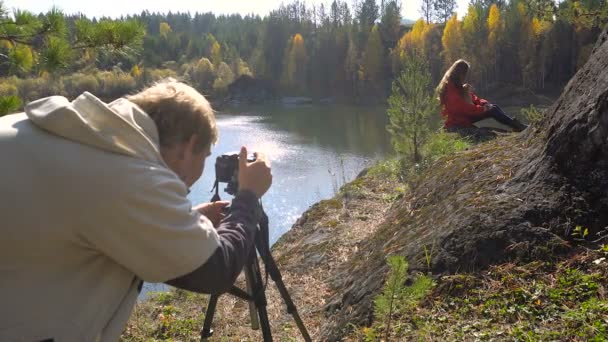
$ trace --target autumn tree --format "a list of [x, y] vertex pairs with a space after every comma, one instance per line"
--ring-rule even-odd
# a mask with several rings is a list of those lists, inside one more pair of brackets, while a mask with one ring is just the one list
[[222, 61], [222, 53], [220, 44], [216, 41], [214, 41], [211, 45], [210, 53], [211, 61], [213, 65], [218, 66]]
[[216, 73], [216, 77], [213, 83], [213, 89], [216, 90], [224, 91], [230, 83], [231, 84], [234, 80], [234, 74], [229, 66], [224, 62], [220, 62], [217, 68]]
[[462, 23], [462, 57], [468, 60], [474, 66], [469, 75], [471, 82], [478, 84], [483, 82], [483, 74], [486, 64], [483, 60], [483, 53], [487, 50], [483, 46], [483, 44], [486, 40], [485, 27], [485, 23], [480, 13], [481, 8], [473, 5], [469, 5], [467, 13], [464, 17]]
[[427, 46], [430, 32], [431, 34], [432, 25], [426, 23], [424, 19], [421, 18], [415, 22], [411, 30], [407, 32], [402, 36], [392, 54], [393, 72], [398, 74], [403, 64], [401, 61], [414, 53], [418, 53], [428, 58], [429, 52]]
[[490, 78], [495, 78], [497, 73], [497, 64], [499, 56], [499, 48], [502, 44], [502, 40], [504, 32], [504, 24], [501, 17], [499, 8], [496, 4], [492, 4], [489, 10], [489, 14], [487, 20], [488, 37], [487, 42], [488, 43], [486, 51], [487, 63], [489, 64]]
[[215, 78], [215, 67], [208, 58], [202, 58], [199, 60], [186, 71], [186, 74], [194, 87], [198, 90], [202, 92], [208, 92], [212, 90], [212, 86], [214, 82]]
[[289, 41], [287, 52], [285, 56], [286, 60], [284, 64], [285, 68], [284, 77], [286, 85], [294, 87], [301, 90], [306, 89], [306, 76], [307, 58], [303, 36], [297, 32]]
[[444, 29], [442, 39], [443, 53], [444, 63], [445, 69], [449, 68], [454, 61], [461, 58], [462, 54], [463, 40], [461, 25], [458, 20], [456, 15], [453, 15], [447, 22]]
[[161, 37], [166, 38], [167, 38], [167, 35], [172, 32], [171, 26], [169, 24], [165, 22], [161, 22], [159, 26], [159, 33]]
[[236, 61], [235, 65], [234, 70], [235, 75], [237, 78], [242, 75], [246, 75], [252, 77], [254, 76], [252, 71], [249, 66], [247, 62], [246, 62], [240, 58]]

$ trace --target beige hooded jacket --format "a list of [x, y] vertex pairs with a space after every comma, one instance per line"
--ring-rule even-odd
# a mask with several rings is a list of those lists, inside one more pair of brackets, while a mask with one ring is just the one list
[[72, 102], [62, 97], [50, 97], [30, 103], [24, 113], [0, 117], [0, 221], [0, 341], [34, 341], [52, 338], [56, 341], [116, 341], [123, 330], [137, 297], [140, 279], [150, 282], [163, 282], [191, 272], [207, 260], [218, 246], [218, 235], [209, 221], [191, 209], [186, 186], [166, 165], [161, 158], [158, 146], [158, 135], [154, 122], [139, 108], [125, 99], [119, 99], [107, 105], [86, 91]]

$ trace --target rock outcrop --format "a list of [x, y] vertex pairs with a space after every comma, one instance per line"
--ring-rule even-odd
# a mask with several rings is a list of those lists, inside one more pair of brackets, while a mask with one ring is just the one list
[[416, 185], [409, 194], [394, 204], [373, 236], [360, 244], [356, 255], [333, 272], [330, 295], [325, 306], [326, 319], [321, 330], [322, 340], [339, 340], [350, 325], [368, 324], [374, 298], [380, 289], [387, 273], [385, 257], [391, 254], [406, 255], [412, 269], [430, 271], [435, 274], [480, 269], [499, 262], [517, 259], [556, 259], [570, 248], [576, 226], [589, 230], [588, 240], [599, 239], [607, 233], [608, 225], [608, 32], [604, 31], [587, 63], [566, 86], [561, 96], [547, 111], [543, 122], [520, 135], [504, 138], [440, 161]]

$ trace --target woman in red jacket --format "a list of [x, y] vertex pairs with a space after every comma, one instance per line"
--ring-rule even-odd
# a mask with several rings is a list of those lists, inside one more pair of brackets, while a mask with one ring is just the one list
[[519, 132], [526, 128], [527, 126], [505, 114], [497, 105], [491, 104], [486, 100], [480, 98], [475, 95], [471, 86], [464, 83], [469, 69], [469, 63], [464, 60], [460, 59], [453, 64], [445, 74], [437, 89], [437, 93], [439, 98], [442, 109], [442, 114], [445, 119], [445, 129], [450, 132], [457, 132], [463, 135], [474, 136], [493, 134], [487, 129], [481, 129], [473, 124], [487, 118], [492, 118], [499, 122], [512, 128], [514, 131]]

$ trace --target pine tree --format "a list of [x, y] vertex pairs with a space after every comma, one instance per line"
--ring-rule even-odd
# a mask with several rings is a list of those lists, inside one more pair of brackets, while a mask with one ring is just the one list
[[398, 306], [402, 305], [402, 301], [408, 269], [409, 265], [403, 256], [394, 255], [387, 257], [387, 260], [390, 270], [381, 293], [374, 299], [375, 315], [381, 317], [385, 323], [385, 336], [384, 340], [388, 342], [391, 329], [392, 315], [399, 310]]
[[374, 26], [375, 22], [379, 16], [379, 8], [375, 0], [364, 0], [357, 12], [357, 16], [360, 24], [365, 28], [369, 29]]
[[427, 24], [430, 24], [433, 18], [435, 17], [434, 0], [422, 0], [420, 11], [420, 13]]
[[456, 7], [456, 0], [434, 0], [434, 7], [435, 15], [438, 21], [438, 22], [445, 23], [452, 17], [455, 11]]
[[121, 21], [104, 19], [94, 23], [88, 19], [80, 18], [73, 21], [73, 32], [69, 35], [67, 19], [61, 11], [53, 9], [43, 15], [35, 15], [30, 12], [22, 10], [14, 10], [13, 15], [9, 16], [4, 4], [0, 1], [0, 42], [4, 42], [0, 48], [0, 52], [8, 57], [11, 72], [17, 73], [28, 72], [36, 67], [40, 71], [48, 71], [53, 72], [68, 68], [76, 57], [90, 49], [101, 48], [118, 50], [131, 49], [141, 44], [144, 33], [144, 28], [140, 23], [134, 20]]
[[357, 19], [359, 26], [359, 37], [358, 44], [364, 47], [367, 42], [368, 38], [375, 23], [379, 16], [379, 8], [375, 0], [364, 0], [357, 9]]
[[386, 47], [390, 48], [394, 47], [399, 38], [399, 35], [401, 27], [401, 5], [400, 1], [395, 0], [391, 0], [383, 4], [384, 6], [380, 23], [382, 35]]
[[396, 151], [416, 163], [421, 161], [420, 149], [429, 133], [429, 118], [437, 113], [438, 108], [437, 101], [431, 90], [431, 81], [427, 63], [424, 56], [416, 53], [404, 59], [403, 71], [392, 83], [392, 92], [388, 100], [389, 106], [388, 112], [389, 122], [387, 129], [391, 135], [391, 141]]

